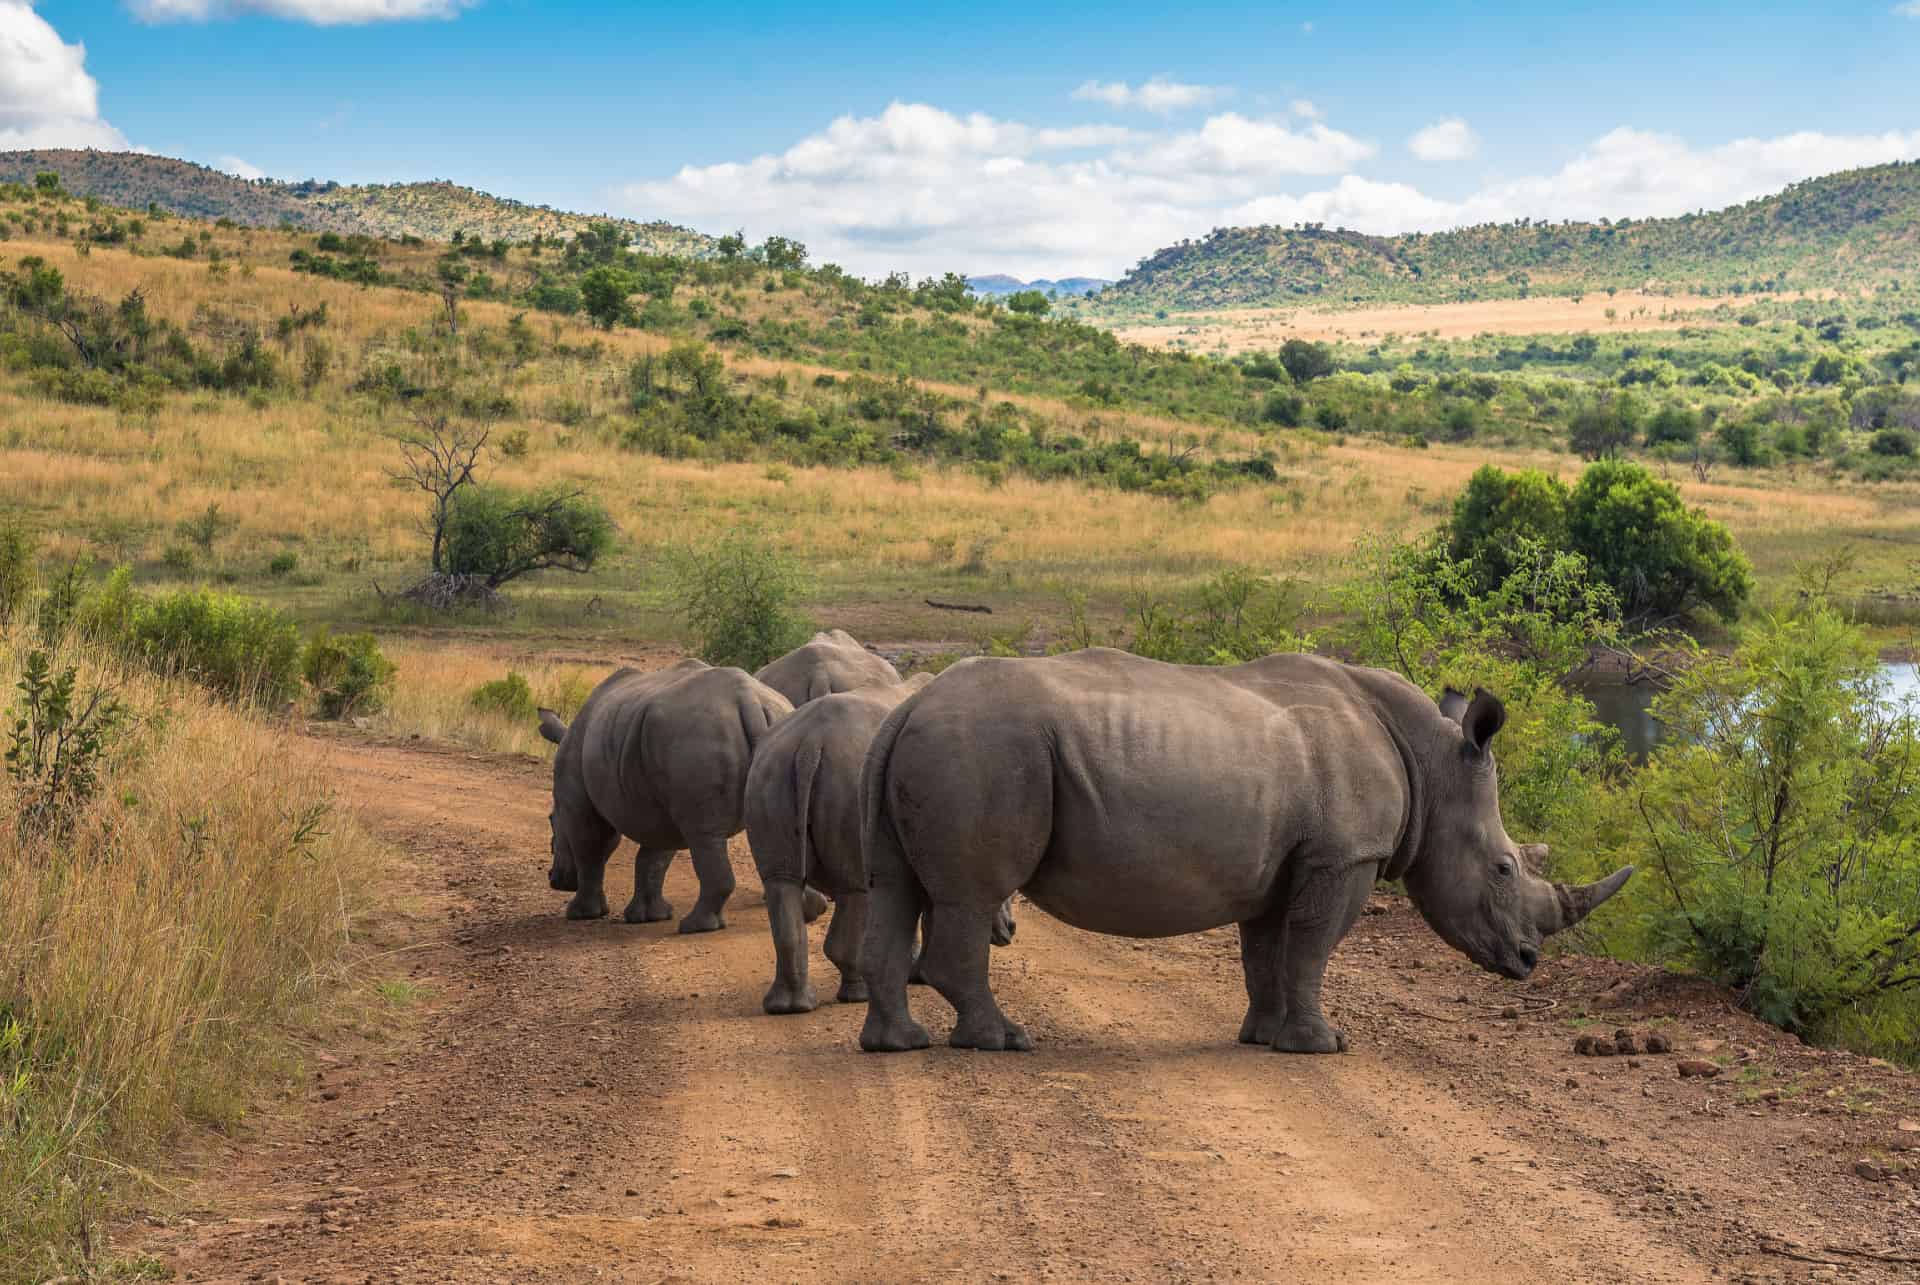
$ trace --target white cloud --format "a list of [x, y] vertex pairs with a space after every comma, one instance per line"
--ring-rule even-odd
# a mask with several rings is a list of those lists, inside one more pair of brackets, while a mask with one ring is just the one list
[[233, 155], [224, 155], [218, 158], [216, 167], [240, 178], [251, 181], [267, 177], [265, 171], [241, 158]]
[[1463, 119], [1456, 117], [1442, 120], [1422, 128], [1408, 139], [1408, 148], [1417, 159], [1429, 162], [1443, 162], [1469, 159], [1478, 152], [1479, 139]]
[[125, 137], [99, 115], [97, 82], [85, 69], [86, 50], [82, 44], [67, 44], [27, 0], [0, 0], [0, 149], [79, 147], [124, 150], [130, 147]]
[[245, 15], [258, 15], [311, 23], [319, 26], [356, 25], [378, 22], [452, 18], [479, 0], [127, 0], [135, 16], [150, 22], [192, 21], [199, 22]]
[[1895, 5], [1891, 12], [1898, 16], [1920, 18], [1920, 0], [1904, 0], [1904, 2]]
[[1291, 113], [1306, 119], [1319, 119], [1322, 113], [1315, 103], [1310, 100], [1298, 97], [1290, 102], [1289, 109]]
[[[894, 103], [876, 117], [842, 117], [777, 154], [684, 169], [671, 176], [629, 184], [613, 197], [622, 212], [715, 230], [745, 226], [756, 239], [775, 232], [804, 240], [817, 261], [832, 261], [860, 274], [1006, 271], [1022, 276], [1117, 275], [1146, 253], [1220, 225], [1313, 222], [1383, 235], [1506, 220], [1657, 216], [1739, 203], [1816, 174], [1920, 156], [1920, 131], [1856, 135], [1795, 134], [1699, 147], [1672, 136], [1620, 128], [1600, 137], [1555, 172], [1493, 183], [1458, 200], [1432, 196], [1407, 183], [1353, 172], [1374, 156], [1374, 146], [1317, 120], [1292, 124], [1222, 112], [1190, 130], [1135, 131], [1107, 126], [1043, 128], [977, 114], [961, 116], [924, 104]], [[1329, 175], [1317, 188], [1302, 176]]]
[[1089, 79], [1074, 90], [1073, 97], [1077, 100], [1102, 102], [1116, 108], [1136, 107], [1159, 114], [1207, 105], [1229, 95], [1232, 91], [1226, 87], [1179, 83], [1162, 76], [1156, 76], [1136, 87], [1123, 82], [1102, 82]]
[[1199, 130], [1164, 137], [1147, 147], [1117, 157], [1123, 163], [1152, 173], [1255, 174], [1262, 175], [1338, 173], [1373, 155], [1373, 145], [1317, 122], [1297, 130], [1284, 124], [1249, 118], [1231, 112], [1209, 118]]

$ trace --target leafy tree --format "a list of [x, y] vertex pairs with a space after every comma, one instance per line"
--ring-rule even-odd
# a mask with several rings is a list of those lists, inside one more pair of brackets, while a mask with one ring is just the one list
[[490, 590], [536, 571], [555, 569], [584, 574], [613, 546], [614, 525], [604, 506], [580, 492], [560, 488], [527, 493], [496, 485], [474, 485], [457, 492], [451, 505], [447, 521], [444, 570], [450, 575], [479, 580]]
[[768, 237], [760, 248], [760, 257], [768, 267], [778, 271], [799, 271], [806, 267], [808, 253], [805, 245], [799, 241], [777, 235]]
[[1332, 374], [1337, 369], [1332, 352], [1326, 344], [1294, 338], [1286, 341], [1279, 350], [1278, 361], [1297, 385]]
[[738, 231], [719, 237], [715, 245], [716, 251], [723, 260], [731, 261], [739, 258], [745, 250], [744, 231]]
[[1685, 505], [1677, 488], [1632, 461], [1602, 460], [1587, 467], [1572, 491], [1566, 508], [1569, 547], [1585, 558], [1595, 578], [1611, 587], [1629, 617], [1645, 621], [1674, 619], [1703, 606], [1731, 622], [1751, 591], [1751, 568], [1724, 525]]
[[55, 171], [41, 171], [36, 173], [34, 180], [34, 187], [37, 192], [46, 195], [60, 195], [63, 191], [61, 176]]
[[1645, 440], [1648, 446], [1656, 446], [1669, 443], [1692, 444], [1698, 439], [1700, 428], [1698, 415], [1683, 405], [1668, 404], [1655, 413], [1647, 423]]
[[1475, 589], [1485, 593], [1504, 583], [1515, 571], [1528, 544], [1549, 550], [1565, 549], [1568, 530], [1567, 508], [1569, 492], [1565, 485], [1540, 470], [1523, 469], [1508, 473], [1489, 463], [1477, 470], [1455, 501], [1447, 532], [1447, 556], [1470, 569]]
[[1611, 459], [1640, 436], [1638, 404], [1627, 396], [1613, 397], [1602, 395], [1582, 405], [1573, 415], [1569, 425], [1570, 444], [1576, 453], [1589, 461]]
[[1044, 317], [1051, 309], [1051, 302], [1044, 293], [1038, 290], [1023, 290], [1008, 295], [1005, 300], [1005, 305], [1010, 312], [1021, 315], [1035, 317]]
[[609, 331], [622, 322], [631, 322], [633, 314], [629, 298], [634, 288], [633, 280], [624, 270], [603, 265], [589, 270], [579, 280], [579, 292], [583, 307], [595, 324]]

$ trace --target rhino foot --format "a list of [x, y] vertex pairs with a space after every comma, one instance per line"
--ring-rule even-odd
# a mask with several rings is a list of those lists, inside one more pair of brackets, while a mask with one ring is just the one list
[[1031, 1051], [1033, 1046], [1030, 1038], [1023, 1028], [996, 1011], [984, 1017], [972, 1019], [963, 1018], [954, 1030], [949, 1040], [951, 1046], [957, 1048], [970, 1048], [985, 1051]]
[[606, 917], [610, 909], [603, 893], [596, 892], [590, 896], [578, 893], [570, 900], [566, 908], [565, 917], [570, 920], [592, 920]]
[[794, 1014], [810, 1012], [818, 1008], [818, 1001], [812, 985], [790, 986], [776, 982], [769, 990], [763, 1000], [763, 1011], [773, 1015]]
[[663, 921], [673, 919], [674, 909], [671, 903], [663, 899], [647, 901], [637, 897], [624, 909], [623, 916], [626, 923], [635, 924]]
[[689, 934], [715, 931], [725, 927], [725, 922], [720, 912], [697, 909], [681, 919], [677, 929], [680, 934]]
[[1283, 1024], [1271, 1042], [1273, 1049], [1278, 1052], [1316, 1054], [1346, 1053], [1349, 1043], [1343, 1032], [1331, 1026], [1322, 1018], [1315, 1016], [1302, 1020], [1290, 1020]]
[[907, 1016], [889, 1020], [881, 1017], [870, 1009], [860, 1035], [860, 1047], [867, 1052], [898, 1052], [929, 1048], [931, 1042], [929, 1032], [924, 1027]]
[[869, 991], [865, 982], [856, 978], [843, 977], [835, 998], [837, 1003], [864, 1003], [869, 1001]]
[[1238, 1041], [1244, 1044], [1272, 1046], [1281, 1035], [1284, 1024], [1284, 1016], [1267, 1013], [1256, 1013], [1250, 1010], [1239, 1032]]

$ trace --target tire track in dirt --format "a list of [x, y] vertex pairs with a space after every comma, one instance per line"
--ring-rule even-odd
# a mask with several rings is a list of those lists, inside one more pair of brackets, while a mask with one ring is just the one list
[[[395, 881], [417, 889], [392, 937], [428, 995], [416, 1027], [392, 1043], [349, 1039], [323, 1055], [311, 1094], [208, 1163], [202, 1214], [144, 1238], [185, 1280], [1077, 1280], [1705, 1280], [1706, 1268], [1675, 1243], [1655, 1239], [1478, 1110], [1376, 1050], [1328, 1060], [1289, 1058], [1233, 1045], [1243, 1002], [1230, 937], [1140, 944], [1080, 934], [1026, 907], [1016, 944], [993, 958], [1003, 1004], [1040, 1042], [1031, 1056], [951, 1051], [874, 1058], [854, 1051], [863, 1006], [827, 1005], [807, 1016], [768, 1018], [758, 1008], [773, 965], [762, 899], [743, 840], [732, 847], [740, 883], [722, 933], [680, 938], [670, 924], [566, 923], [544, 881], [549, 777], [545, 766], [427, 746], [328, 737], [323, 749], [347, 801], [411, 860]], [[953, 1014], [930, 990], [915, 988], [914, 1007], [941, 1040]], [[1336, 958], [1331, 1012], [1362, 985], [1351, 960]], [[694, 875], [682, 859], [667, 881], [677, 907], [693, 904]], [[817, 986], [829, 994], [834, 973], [819, 954], [825, 919], [812, 927]]]

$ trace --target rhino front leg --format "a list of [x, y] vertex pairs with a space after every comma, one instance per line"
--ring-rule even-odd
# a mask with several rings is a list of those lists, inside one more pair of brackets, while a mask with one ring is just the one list
[[808, 976], [808, 941], [802, 884], [790, 879], [772, 879], [764, 883], [769, 920], [776, 955], [776, 978], [763, 1000], [763, 1010], [770, 1014], [804, 1013], [816, 1009], [818, 1002]]
[[835, 966], [842, 977], [835, 1002], [846, 1003], [866, 1002], [868, 998], [868, 987], [862, 974], [861, 953], [868, 915], [868, 893], [842, 893], [837, 900], [824, 945], [824, 953]]
[[576, 849], [574, 855], [575, 884], [576, 890], [566, 907], [565, 917], [570, 920], [590, 920], [608, 916], [609, 908], [604, 892], [604, 875], [612, 844], [607, 850], [595, 855], [592, 849]]
[[1239, 1043], [1271, 1045], [1279, 1035], [1285, 1016], [1285, 1001], [1279, 983], [1281, 943], [1284, 939], [1284, 906], [1253, 920], [1244, 921], [1238, 925], [1249, 1008], [1238, 1036]]
[[1324, 974], [1332, 951], [1360, 916], [1372, 886], [1376, 863], [1311, 871], [1300, 881], [1282, 912], [1284, 919], [1278, 950], [1278, 987], [1284, 1015], [1271, 1042], [1277, 1052], [1330, 1053], [1347, 1051], [1346, 1035], [1328, 1023], [1321, 1009], [1320, 996]]
[[672, 849], [642, 849], [635, 854], [635, 889], [633, 898], [622, 914], [627, 923], [642, 923], [664, 921], [673, 918], [674, 907], [663, 895], [664, 882], [675, 853]]
[[679, 924], [678, 931], [683, 934], [712, 931], [725, 927], [722, 910], [734, 889], [735, 883], [725, 837], [693, 840], [691, 846], [692, 857], [700, 888], [700, 892], [694, 908]]
[[932, 917], [932, 932], [924, 950], [927, 979], [957, 1010], [958, 1021], [949, 1041], [953, 1047], [1000, 1051], [1030, 1051], [1033, 1043], [1023, 1028], [1006, 1017], [999, 1008], [990, 988], [988, 959], [998, 905], [981, 910], [947, 904], [937, 906]]

